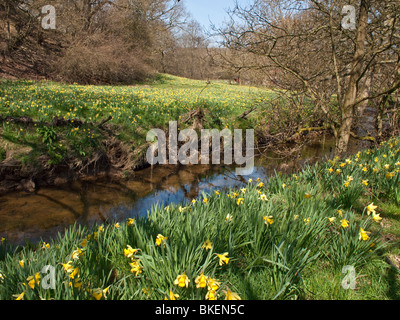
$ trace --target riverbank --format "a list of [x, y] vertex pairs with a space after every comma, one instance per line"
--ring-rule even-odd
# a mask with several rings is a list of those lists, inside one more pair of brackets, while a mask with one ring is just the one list
[[[154, 207], [147, 217], [137, 217], [87, 228], [76, 225], [67, 229], [64, 234], [49, 242], [23, 247], [16, 251], [3, 239], [0, 252], [0, 299], [169, 299], [209, 299], [213, 298], [272, 299], [397, 299], [400, 295], [399, 262], [400, 214], [400, 138], [385, 142], [377, 148], [364, 150], [344, 159], [337, 158], [304, 168], [296, 174], [277, 174], [266, 180], [251, 180], [242, 188], [224, 191], [215, 189], [198, 197], [189, 203]], [[39, 284], [43, 265], [52, 265], [55, 269], [55, 289], [45, 289]], [[346, 267], [354, 271], [355, 279], [341, 272]], [[349, 282], [343, 283], [345, 275]]]
[[[286, 146], [291, 141], [280, 136], [279, 128], [274, 128], [274, 123], [264, 123], [269, 111], [272, 107], [270, 103], [275, 96], [273, 91], [261, 88], [231, 85], [222, 81], [206, 82], [186, 79], [167, 75], [160, 75], [156, 80], [148, 84], [132, 86], [91, 86], [69, 85], [44, 81], [0, 81], [0, 193], [16, 191], [34, 192], [40, 188], [52, 186], [59, 186], [85, 179], [125, 179], [133, 175], [136, 171], [147, 167], [146, 152], [150, 144], [146, 139], [147, 132], [156, 127], [167, 132], [169, 121], [177, 121], [179, 130], [209, 128], [220, 130], [225, 129], [255, 129], [256, 148], [263, 149], [265, 145]], [[324, 129], [310, 132], [306, 130], [296, 133], [303, 123], [298, 119], [299, 123], [290, 123], [293, 128], [297, 151], [302, 144], [315, 140]], [[313, 118], [308, 109], [296, 118], [307, 119], [306, 127], [314, 127]], [[268, 131], [270, 136], [266, 137], [263, 133]]]

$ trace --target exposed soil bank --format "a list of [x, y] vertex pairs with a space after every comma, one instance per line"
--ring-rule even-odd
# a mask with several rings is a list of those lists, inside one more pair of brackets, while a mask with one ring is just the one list
[[[21, 161], [10, 158], [0, 162], [0, 194], [4, 194], [10, 192], [20, 191], [32, 193], [41, 188], [48, 187], [56, 187], [70, 184], [76, 181], [83, 181], [128, 180], [139, 170], [146, 168], [150, 166], [146, 159], [146, 152], [150, 144], [143, 145], [139, 148], [132, 150], [131, 146], [125, 144], [111, 135], [109, 138], [103, 141], [103, 151], [99, 151], [89, 159], [66, 158], [59, 165], [53, 165], [49, 164], [49, 159], [44, 155], [38, 158], [36, 164], [28, 163], [22, 163]], [[304, 147], [322, 143], [322, 140], [328, 139], [330, 142], [331, 155], [334, 147], [332, 136], [323, 131], [318, 132], [306, 132], [296, 141], [289, 143], [281, 144], [280, 150], [279, 154], [274, 154], [270, 149], [256, 149], [255, 154], [262, 158], [265, 157], [268, 161], [268, 151], [274, 158], [281, 157], [282, 159], [281, 164], [283, 169], [291, 168], [293, 164], [293, 160], [299, 158], [301, 151]], [[368, 142], [353, 141], [348, 153], [352, 153], [356, 150], [367, 147]]]

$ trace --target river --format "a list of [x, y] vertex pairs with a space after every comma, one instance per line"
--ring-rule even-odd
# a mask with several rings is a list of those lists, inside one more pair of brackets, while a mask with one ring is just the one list
[[253, 174], [246, 176], [236, 176], [234, 166], [214, 165], [173, 166], [163, 165], [148, 168], [135, 172], [132, 179], [115, 181], [109, 180], [82, 181], [55, 188], [41, 188], [33, 193], [17, 192], [0, 195], [0, 237], [6, 238], [10, 244], [24, 244], [28, 241], [34, 243], [41, 241], [47, 241], [69, 226], [75, 223], [86, 225], [97, 223], [124, 221], [128, 218], [146, 214], [151, 207], [158, 203], [165, 205], [172, 203], [183, 203], [213, 190], [244, 186], [249, 178], [267, 181], [269, 175], [275, 171], [289, 172], [299, 170], [306, 163], [312, 164], [317, 161], [330, 156], [334, 141], [330, 138], [323, 138], [319, 141], [303, 148], [295, 160], [282, 159], [272, 153], [262, 156], [256, 156]]

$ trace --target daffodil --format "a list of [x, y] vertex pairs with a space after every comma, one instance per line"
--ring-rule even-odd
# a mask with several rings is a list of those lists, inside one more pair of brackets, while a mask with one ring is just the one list
[[124, 256], [128, 258], [130, 258], [135, 254], [136, 254], [137, 251], [139, 251], [139, 249], [134, 249], [129, 245], [126, 246], [128, 247], [124, 249]]
[[77, 267], [73, 269], [70, 273], [69, 277], [72, 279], [74, 279], [76, 275], [77, 275], [79, 271], [79, 267]]
[[238, 198], [236, 202], [238, 204], [236, 205], [240, 205], [243, 204], [244, 200], [244, 198]]
[[213, 249], [212, 248], [212, 242], [208, 239], [203, 243], [202, 248], [203, 248], [207, 250]]
[[207, 300], [217, 300], [216, 291], [214, 290], [209, 290], [206, 295], [205, 298]]
[[240, 296], [236, 293], [232, 292], [228, 287], [227, 290], [222, 290], [222, 291], [225, 295], [225, 300], [241, 300]]
[[32, 290], [33, 288], [34, 290], [35, 284], [39, 285], [39, 281], [41, 277], [40, 278], [40, 273], [35, 273], [35, 275], [34, 276], [30, 276], [27, 278], [28, 284], [28, 285]]
[[83, 241], [82, 239], [81, 245], [82, 247], [86, 247], [88, 241], [89, 240], [85, 239]]
[[81, 254], [82, 256], [83, 250], [77, 247], [77, 249], [72, 252], [72, 259], [76, 260], [80, 258], [79, 257]]
[[165, 246], [165, 243], [168, 238], [163, 236], [164, 235], [158, 234], [156, 238], [156, 245], [159, 246], [163, 243]]
[[24, 298], [25, 292], [22, 292], [22, 293], [18, 295], [17, 293], [17, 295], [13, 295], [16, 299], [17, 300], [22, 300]]
[[364, 231], [361, 227], [360, 230], [359, 239], [365, 241], [369, 240], [371, 238], [368, 235], [369, 232]]
[[22, 267], [20, 268], [24, 268], [24, 264], [25, 264], [24, 260], [19, 260], [19, 265]]
[[267, 196], [263, 193], [262, 193], [259, 198], [260, 200], [264, 201], [268, 201], [268, 200]]
[[184, 272], [182, 275], [178, 275], [174, 282], [174, 284], [178, 285], [178, 286], [183, 288], [184, 287], [188, 288], [188, 285], [190, 281], [186, 274]]
[[390, 172], [386, 174], [386, 178], [391, 179], [395, 176], [395, 172]]
[[376, 213], [375, 209], [378, 207], [376, 206], [372, 203], [368, 205], [367, 208], [367, 214], [370, 215], [372, 213]]
[[50, 244], [45, 242], [43, 242], [43, 244], [41, 248], [44, 249], [49, 249], [50, 248]]
[[228, 222], [232, 221], [233, 218], [232, 215], [228, 214], [227, 215], [225, 219], [226, 222]]
[[221, 282], [216, 279], [210, 278], [209, 276], [207, 283], [207, 287], [209, 291], [214, 291], [218, 290], [219, 286], [220, 288]]
[[201, 272], [201, 273], [198, 277], [197, 276], [195, 280], [196, 286], [196, 288], [205, 288], [207, 285], [208, 277], [203, 274], [203, 272]]
[[105, 288], [107, 289], [102, 290], [101, 288], [97, 288], [92, 290], [92, 295], [96, 300], [100, 300], [104, 295], [104, 298], [106, 298], [106, 294], [109, 289], [109, 287]]
[[130, 217], [127, 221], [127, 225], [129, 226], [133, 226], [135, 223], [135, 219], [131, 218]]
[[336, 219], [336, 217], [329, 217], [328, 219], [330, 223], [334, 223]]
[[372, 216], [373, 221], [378, 222], [379, 222], [383, 219], [380, 217], [380, 214], [378, 214], [374, 212], [373, 211]]
[[366, 186], [368, 186], [369, 182], [369, 180], [362, 180], [362, 183]]
[[341, 219], [343, 220], [340, 220], [342, 228], [343, 227], [344, 228], [348, 227], [349, 223], [349, 221], [345, 219]]
[[68, 261], [67, 263], [61, 265], [64, 267], [64, 271], [68, 273], [71, 273], [73, 270], [73, 266], [71, 265], [72, 261]]
[[179, 296], [178, 294], [174, 294], [170, 289], [169, 292], [168, 296], [165, 296], [164, 300], [175, 300], [180, 297]]
[[208, 203], [208, 198], [204, 198], [203, 201], [203, 203]]
[[306, 192], [304, 196], [305, 199], [311, 198], [313, 195], [310, 193]]
[[131, 273], [135, 273], [135, 276], [138, 276], [139, 273], [142, 273], [142, 268], [140, 264], [140, 260], [131, 260], [133, 261], [129, 263], [131, 267], [130, 273], [131, 271]]
[[74, 288], [81, 289], [82, 285], [81, 279], [77, 278], [75, 278], [73, 283], [71, 280], [69, 283], [70, 288], [72, 289]]
[[228, 253], [229, 252], [226, 252], [222, 254], [215, 254], [218, 256], [219, 260], [219, 264], [221, 267], [224, 263], [227, 264], [228, 264], [229, 260], [231, 259], [227, 257]]
[[263, 219], [264, 219], [264, 223], [268, 225], [272, 225], [274, 221], [273, 218], [273, 216], [264, 216]]

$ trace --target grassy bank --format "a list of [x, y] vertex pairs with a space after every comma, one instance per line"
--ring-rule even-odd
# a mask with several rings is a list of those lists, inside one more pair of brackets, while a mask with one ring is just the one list
[[18, 159], [33, 160], [44, 154], [48, 156], [50, 163], [60, 163], [68, 156], [74, 156], [78, 158], [88, 157], [101, 149], [103, 140], [108, 138], [107, 132], [100, 124], [107, 119], [108, 128], [118, 140], [137, 148], [146, 143], [146, 133], [153, 128], [166, 128], [169, 121], [184, 121], [187, 114], [201, 106], [205, 111], [205, 120], [209, 128], [239, 127], [237, 118], [241, 113], [255, 105], [262, 103], [271, 96], [268, 91], [256, 88], [231, 85], [225, 82], [216, 81], [209, 83], [166, 75], [161, 75], [148, 84], [132, 86], [91, 86], [69, 85], [47, 82], [21, 81], [16, 82], [4, 81], [0, 82], [1, 147], [0, 160], [5, 157], [6, 152], [13, 152]]
[[[82, 177], [106, 172], [121, 177], [128, 177], [133, 171], [146, 165], [145, 154], [149, 143], [145, 140], [149, 129], [158, 128], [167, 130], [169, 121], [178, 121], [180, 130], [194, 125], [197, 119], [206, 128], [222, 129], [226, 128], [252, 128], [258, 126], [260, 114], [253, 113], [246, 119], [238, 119], [241, 114], [255, 106], [262, 106], [273, 96], [270, 91], [253, 87], [237, 86], [221, 81], [204, 82], [167, 75], [160, 75], [146, 84], [131, 86], [92, 86], [70, 85], [49, 82], [23, 81], [0, 81], [0, 163], [6, 161], [2, 167], [0, 191], [25, 188], [25, 185], [17, 185], [15, 181], [28, 181], [29, 185], [44, 186], [53, 184], [57, 177], [61, 181], [78, 179]], [[195, 115], [200, 108], [203, 113]], [[7, 177], [12, 177], [11, 181], [5, 181]]]
[[[363, 151], [347, 159], [335, 159], [309, 167], [292, 176], [276, 174], [267, 181], [249, 181], [247, 187], [239, 190], [215, 191], [187, 204], [176, 204], [165, 207], [156, 207], [145, 217], [88, 228], [73, 226], [52, 242], [15, 248], [2, 239], [0, 247], [0, 299], [226, 299], [398, 299], [400, 295], [400, 282], [398, 269], [387, 262], [398, 265], [400, 230], [399, 226], [400, 206], [400, 138], [385, 142], [377, 149]], [[54, 266], [54, 289], [45, 289], [42, 283], [49, 280], [42, 268], [47, 265]]]

